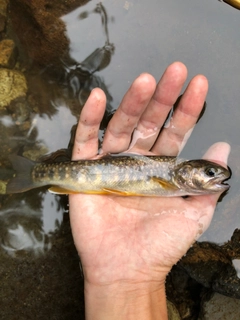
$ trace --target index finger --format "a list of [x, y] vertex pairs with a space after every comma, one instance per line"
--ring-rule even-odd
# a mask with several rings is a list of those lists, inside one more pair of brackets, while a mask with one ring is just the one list
[[98, 88], [92, 90], [90, 95], [81, 112], [76, 132], [73, 150], [72, 155], [72, 159], [75, 160], [85, 159], [93, 157], [97, 154], [98, 150], [98, 134], [100, 123], [103, 117], [105, 111], [106, 101], [106, 97], [103, 91]]

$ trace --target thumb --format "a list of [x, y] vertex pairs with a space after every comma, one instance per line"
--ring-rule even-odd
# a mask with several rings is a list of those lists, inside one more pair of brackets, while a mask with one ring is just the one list
[[206, 152], [203, 157], [203, 159], [212, 160], [210, 161], [216, 162], [225, 167], [227, 167], [228, 156], [229, 156], [231, 148], [229, 144], [225, 142], [218, 142], [214, 144], [206, 151]]
[[[190, 202], [200, 209], [203, 213], [201, 216], [201, 221], [198, 222], [201, 223], [204, 232], [207, 229], [212, 219], [215, 208], [218, 200], [221, 194], [222, 193], [218, 193], [216, 194], [212, 194], [200, 196], [193, 196], [188, 200], [192, 201]], [[217, 163], [225, 167], [227, 167], [228, 156], [229, 156], [231, 148], [229, 144], [224, 142], [220, 142], [213, 144], [206, 152], [203, 157], [204, 159], [212, 161]]]

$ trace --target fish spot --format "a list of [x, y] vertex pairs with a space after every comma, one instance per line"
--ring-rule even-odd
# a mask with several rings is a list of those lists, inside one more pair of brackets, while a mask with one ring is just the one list
[[65, 175], [66, 180], [68, 177], [69, 179], [69, 174], [67, 172]]

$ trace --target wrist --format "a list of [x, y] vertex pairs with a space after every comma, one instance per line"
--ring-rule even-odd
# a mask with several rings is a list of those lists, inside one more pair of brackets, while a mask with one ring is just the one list
[[131, 320], [167, 320], [167, 311], [165, 291], [165, 287], [164, 282], [150, 282], [138, 283], [134, 282], [130, 283], [124, 281], [106, 285], [99, 285], [91, 284], [85, 281], [85, 295], [86, 317], [87, 320], [116, 320], [120, 319]]

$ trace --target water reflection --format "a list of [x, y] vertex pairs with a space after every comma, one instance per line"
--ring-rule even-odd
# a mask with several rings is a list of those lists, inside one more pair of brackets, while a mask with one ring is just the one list
[[[4, 109], [0, 111], [1, 159], [0, 182], [1, 186], [0, 191], [4, 195], [6, 183], [13, 173], [7, 156], [11, 154], [19, 154], [35, 161], [47, 153], [55, 152], [50, 158], [56, 161], [70, 158], [77, 120], [81, 109], [93, 88], [100, 87], [105, 91], [107, 98], [107, 109], [101, 127], [101, 133], [105, 128], [107, 123], [111, 117], [113, 108], [111, 104], [112, 98], [103, 79], [95, 73], [103, 70], [109, 66], [114, 50], [114, 46], [110, 41], [109, 36], [107, 11], [101, 3], [96, 4], [94, 10], [85, 12], [78, 18], [82, 19], [91, 16], [101, 24], [103, 46], [96, 48], [86, 57], [82, 61], [71, 57], [71, 52], [68, 47], [68, 42], [65, 33], [63, 43], [65, 51], [54, 52], [47, 47], [48, 37], [52, 36], [55, 44], [60, 42], [60, 33], [64, 34], [63, 23], [53, 11], [46, 13], [46, 6], [43, 10], [46, 16], [36, 10], [35, 3], [28, 3], [27, 19], [26, 16], [26, 8], [20, 0], [16, 5], [11, 2], [11, 16], [12, 26], [22, 41], [19, 47], [20, 56], [18, 58], [19, 63], [25, 66], [24, 76], [28, 86], [28, 96], [15, 99]], [[32, 191], [25, 194], [2, 197], [0, 214], [1, 220], [1, 248], [12, 256], [16, 256], [17, 252], [22, 252], [31, 250], [37, 254], [43, 253], [51, 249], [51, 234], [58, 229], [62, 221], [63, 213], [67, 210], [66, 204], [62, 205], [62, 197], [55, 197], [43, 191]], [[45, 42], [41, 50], [45, 50], [41, 60], [35, 44], [21, 37], [30, 29], [32, 30], [28, 36], [33, 34]], [[58, 27], [56, 34], [48, 35], [44, 34], [50, 28], [46, 23], [47, 16], [51, 16]], [[29, 14], [38, 23], [33, 26]], [[26, 60], [25, 52], [33, 60]], [[23, 17], [24, 23], [20, 26], [20, 18]], [[103, 138], [100, 132], [99, 139]], [[43, 6], [39, 2], [39, 7]], [[46, 156], [45, 161], [49, 160]]]
[[38, 192], [34, 191], [33, 192], [29, 192], [24, 195], [17, 195], [9, 196], [7, 200], [2, 205], [0, 213], [0, 227], [1, 241], [0, 245], [6, 252], [12, 256], [16, 256], [18, 251], [29, 250], [33, 251], [36, 254], [41, 254], [51, 249], [51, 235], [58, 229], [62, 222], [64, 213], [67, 209], [66, 204], [66, 198], [64, 204], [58, 196], [54, 197], [46, 191], [42, 191]]

